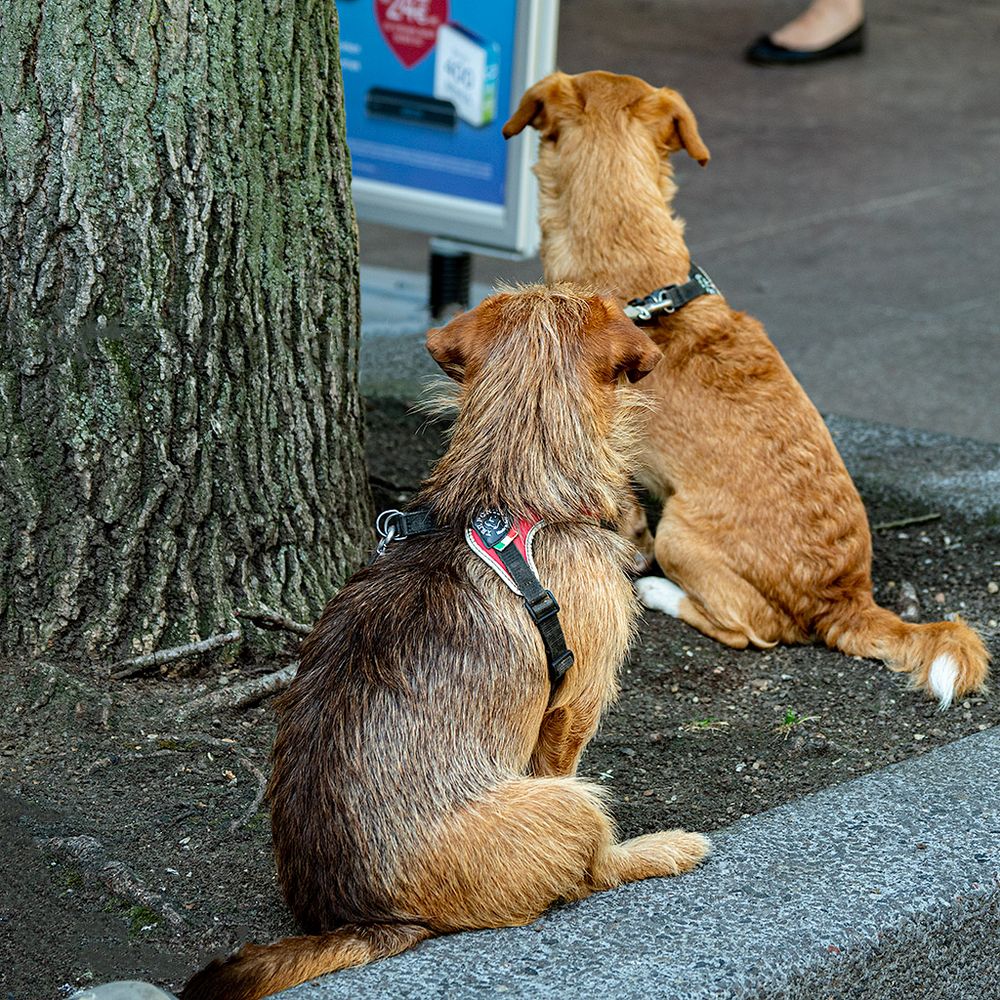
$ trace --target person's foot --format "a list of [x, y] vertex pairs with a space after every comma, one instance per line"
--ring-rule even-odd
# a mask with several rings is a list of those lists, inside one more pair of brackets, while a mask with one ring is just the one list
[[795, 19], [769, 35], [761, 36], [747, 51], [746, 56], [749, 61], [760, 64], [791, 63], [802, 63], [862, 52], [864, 45], [864, 15], [863, 0], [815, 0]]

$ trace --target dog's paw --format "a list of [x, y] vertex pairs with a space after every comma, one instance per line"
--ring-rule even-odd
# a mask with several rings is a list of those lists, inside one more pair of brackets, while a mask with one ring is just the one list
[[640, 601], [646, 608], [663, 612], [674, 617], [679, 617], [681, 600], [685, 597], [684, 591], [668, 580], [661, 577], [643, 577], [636, 581], [635, 588]]

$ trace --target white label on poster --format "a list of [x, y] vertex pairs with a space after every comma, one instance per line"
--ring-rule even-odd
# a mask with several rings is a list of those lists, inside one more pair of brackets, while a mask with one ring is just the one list
[[451, 101], [462, 120], [475, 127], [487, 125], [496, 118], [499, 68], [499, 52], [497, 44], [484, 40], [456, 23], [445, 23], [438, 30], [435, 53], [434, 98]]

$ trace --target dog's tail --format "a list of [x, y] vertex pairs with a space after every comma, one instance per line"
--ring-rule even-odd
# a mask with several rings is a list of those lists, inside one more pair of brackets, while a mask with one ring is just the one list
[[881, 659], [893, 670], [910, 673], [913, 686], [923, 689], [937, 698], [942, 709], [948, 707], [954, 698], [984, 688], [989, 674], [989, 656], [979, 635], [960, 619], [922, 624], [905, 623], [895, 614], [875, 604], [868, 594], [848, 603], [836, 605], [817, 625], [817, 632], [826, 643], [850, 655]]
[[346, 925], [331, 932], [318, 935], [286, 938], [270, 945], [248, 945], [227, 959], [214, 961], [194, 976], [183, 989], [180, 1000], [257, 1000], [300, 984], [321, 975], [396, 955], [435, 934], [430, 928], [416, 924], [374, 924], [370, 925]]

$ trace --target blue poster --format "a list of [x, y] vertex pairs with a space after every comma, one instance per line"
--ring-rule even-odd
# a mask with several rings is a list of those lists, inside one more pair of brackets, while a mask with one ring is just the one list
[[339, 0], [341, 63], [343, 69], [347, 134], [355, 177], [499, 205], [504, 205], [507, 150], [501, 131], [510, 105], [517, 0]]

